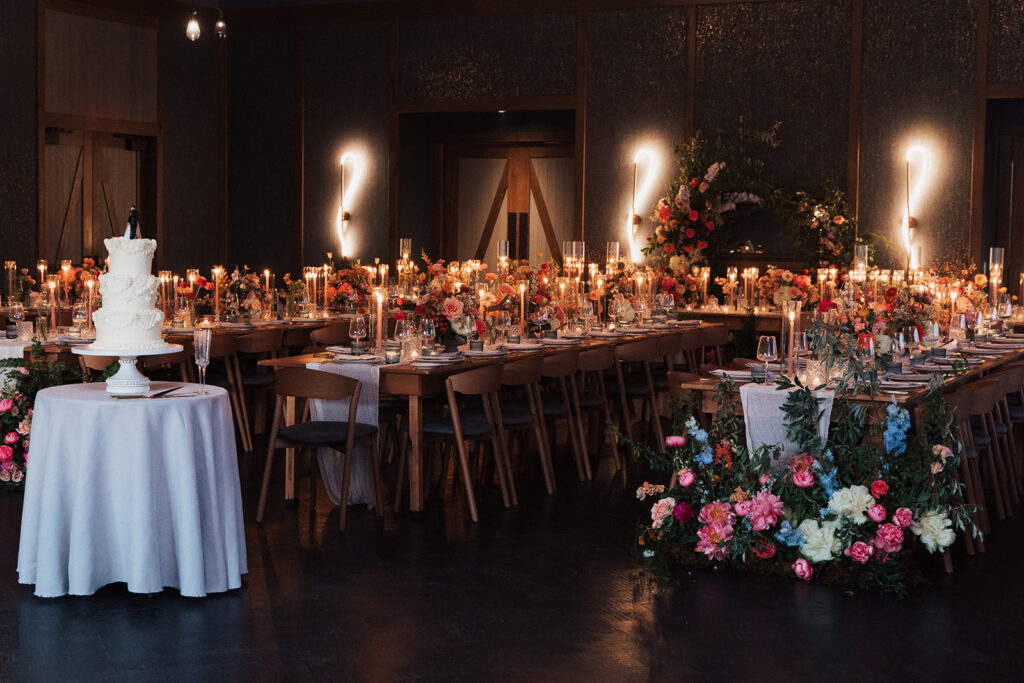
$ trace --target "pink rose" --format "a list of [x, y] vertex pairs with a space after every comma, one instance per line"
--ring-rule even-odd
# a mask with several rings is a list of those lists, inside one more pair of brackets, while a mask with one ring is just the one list
[[677, 502], [672, 497], [666, 497], [656, 502], [652, 508], [651, 512], [652, 524], [652, 528], [658, 529], [663, 525], [666, 519], [672, 515]]
[[4, 440], [6, 444], [13, 444], [17, 442], [20, 438], [18, 433], [12, 431], [7, 434]]
[[814, 479], [812, 474], [804, 469], [793, 473], [793, 482], [797, 487], [804, 488], [811, 487], [814, 483]]
[[896, 510], [893, 516], [893, 522], [901, 528], [907, 528], [912, 524], [913, 520], [912, 511], [908, 508], [903, 507]]
[[804, 581], [810, 581], [813, 576], [813, 569], [809, 562], [803, 558], [799, 558], [792, 564], [792, 568], [797, 577]]
[[872, 555], [874, 550], [873, 546], [861, 541], [857, 541], [845, 550], [844, 554], [852, 559], [856, 562], [862, 564], [866, 563]]
[[941, 462], [932, 462], [930, 467], [932, 474], [940, 474], [943, 470], [943, 466]]
[[751, 511], [752, 506], [752, 502], [748, 500], [744, 500], [736, 503], [734, 507], [735, 512], [737, 516], [741, 517], [745, 517], [749, 515]]
[[14, 404], [13, 400], [10, 398], [5, 398], [0, 401], [0, 413], [9, 411], [13, 408]]
[[686, 437], [677, 435], [671, 435], [666, 437], [665, 441], [667, 447], [681, 447], [685, 446], [686, 442]]
[[762, 486], [769, 484], [772, 480], [772, 475], [769, 473], [765, 473], [759, 476], [758, 482]]
[[10, 462], [13, 458], [13, 450], [10, 446], [6, 445], [0, 445], [0, 462]]
[[873, 540], [874, 545], [880, 550], [886, 553], [892, 553], [897, 552], [901, 549], [904, 538], [903, 530], [895, 524], [889, 523], [880, 526], [876, 535]]
[[753, 552], [759, 557], [763, 559], [771, 559], [776, 553], [776, 546], [767, 539], [763, 539], [753, 548]]
[[873, 522], [879, 523], [885, 520], [886, 516], [886, 512], [884, 506], [876, 504], [869, 507], [867, 511], [868, 516]]
[[680, 486], [685, 488], [691, 486], [695, 480], [695, 476], [692, 471], [684, 470], [678, 474], [678, 479]]
[[441, 312], [449, 321], [453, 321], [463, 314], [463, 306], [462, 302], [455, 298], [446, 298], [442, 306]]
[[22, 482], [24, 475], [21, 469], [16, 468], [11, 475], [11, 481], [16, 484]]

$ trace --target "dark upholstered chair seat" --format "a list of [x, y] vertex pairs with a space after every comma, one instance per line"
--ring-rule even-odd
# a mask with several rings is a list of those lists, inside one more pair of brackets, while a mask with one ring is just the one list
[[[278, 438], [297, 443], [312, 445], [333, 443], [335, 444], [344, 443], [348, 437], [349, 423], [337, 421], [310, 421], [279, 429]], [[377, 433], [377, 426], [360, 423], [355, 424], [355, 438], [360, 439]]]

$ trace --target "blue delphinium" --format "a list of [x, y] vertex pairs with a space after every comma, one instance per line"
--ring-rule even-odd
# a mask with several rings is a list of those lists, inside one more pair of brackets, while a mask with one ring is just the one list
[[804, 545], [805, 541], [803, 534], [792, 526], [788, 520], [783, 520], [780, 525], [779, 530], [775, 533], [775, 538], [786, 545], [792, 547], [800, 548]]
[[706, 431], [700, 428], [695, 418], [692, 415], [687, 421], [685, 425], [688, 432], [697, 442], [704, 443], [708, 441], [708, 435]]
[[827, 497], [831, 497], [833, 493], [840, 488], [838, 476], [838, 469], [833, 467], [826, 473], [819, 472], [817, 476], [819, 484], [821, 485]]
[[824, 520], [827, 517], [836, 514], [835, 511], [827, 507], [822, 507], [819, 511], [819, 518]]
[[893, 400], [886, 410], [887, 416], [885, 429], [883, 435], [884, 446], [887, 453], [891, 455], [902, 455], [906, 450], [906, 435], [910, 428], [910, 416], [907, 410], [897, 405], [894, 396]]
[[710, 465], [713, 461], [713, 453], [711, 447], [706, 444], [697, 455], [695, 459], [698, 465], [703, 466]]

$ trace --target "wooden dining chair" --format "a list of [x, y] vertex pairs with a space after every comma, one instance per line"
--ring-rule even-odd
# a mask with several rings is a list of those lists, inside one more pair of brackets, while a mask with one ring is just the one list
[[[531, 355], [524, 358], [506, 363], [501, 366], [501, 383], [503, 388], [513, 388], [515, 391], [502, 397], [499, 403], [502, 428], [501, 439], [507, 453], [511, 453], [509, 431], [515, 432], [520, 448], [521, 455], [525, 455], [525, 432], [533, 432], [547, 492], [554, 493], [557, 488], [554, 477], [546, 434], [543, 403], [540, 394], [540, 384], [543, 368], [543, 356]], [[520, 457], [520, 467], [524, 459]]]
[[183, 383], [192, 382], [193, 348], [190, 339], [185, 344], [179, 343], [183, 348], [179, 351], [151, 356], [145, 356], [138, 358], [143, 370], [148, 376], [152, 371], [170, 373], [170, 376], [177, 376]]
[[576, 464], [580, 481], [593, 479], [579, 403], [579, 393], [576, 378], [580, 353], [578, 349], [568, 349], [542, 358], [541, 376], [552, 385], [552, 391], [542, 401], [542, 407], [545, 420], [542, 424], [546, 443], [551, 452], [552, 442], [547, 429], [547, 421], [552, 420], [552, 433], [557, 434], [557, 420], [565, 419], [566, 429]]
[[350, 341], [349, 333], [350, 321], [346, 319], [339, 322], [332, 323], [322, 328], [314, 330], [310, 333], [310, 339], [312, 343], [320, 347], [348, 345]]
[[283, 331], [279, 329], [268, 329], [253, 332], [238, 336], [236, 341], [239, 360], [240, 376], [246, 399], [252, 404], [252, 429], [255, 434], [265, 433], [269, 397], [273, 390], [276, 378], [270, 369], [258, 365], [259, 361], [276, 357], [282, 348]]
[[590, 431], [593, 441], [593, 451], [599, 455], [603, 441], [607, 439], [611, 450], [616, 471], [623, 470], [624, 462], [617, 445], [617, 440], [609, 429], [614, 424], [612, 404], [605, 380], [605, 373], [612, 371], [615, 365], [615, 354], [614, 347], [610, 345], [601, 345], [581, 350], [579, 354], [577, 367], [579, 372], [578, 397], [577, 401], [581, 411], [581, 420], [584, 415], [590, 415], [591, 427]]
[[[633, 425], [636, 421], [645, 432], [648, 415], [653, 425], [653, 433], [658, 451], [663, 453], [665, 448], [663, 431], [657, 407], [656, 394], [650, 367], [650, 360], [657, 353], [658, 343], [657, 338], [646, 338], [626, 343], [615, 347], [615, 368], [621, 405], [621, 415], [626, 434], [630, 441], [634, 441], [634, 432]], [[630, 407], [635, 400], [641, 403], [640, 413], [635, 420]], [[628, 364], [639, 365], [640, 371], [631, 373], [625, 368]]]
[[[339, 521], [339, 530], [344, 531], [346, 523], [352, 461], [355, 456], [356, 441], [367, 440], [370, 446], [377, 515], [381, 515], [382, 504], [377, 445], [377, 426], [357, 422], [357, 413], [361, 384], [358, 380], [328, 372], [298, 368], [278, 368], [275, 377], [276, 400], [256, 520], [259, 524], [263, 520], [275, 450], [286, 448], [296, 449], [298, 455], [304, 450], [310, 453], [310, 510], [315, 509], [318, 480], [317, 448], [330, 448], [343, 454], [343, 472]], [[342, 401], [350, 398], [348, 421], [308, 420], [289, 426], [282, 426], [287, 398], [310, 400]]]
[[972, 420], [972, 440], [978, 462], [979, 470], [983, 470], [987, 477], [998, 520], [1002, 520], [1012, 513], [1005, 490], [1008, 473], [1004, 467], [1002, 454], [1000, 450], [993, 417], [1002, 383], [995, 379], [982, 379], [970, 385], [974, 391], [970, 404], [970, 416]]
[[730, 331], [725, 325], [717, 325], [699, 329], [702, 349], [700, 363], [705, 363], [707, 349], [712, 348], [715, 354], [716, 363], [720, 366], [724, 364], [723, 347], [729, 342], [730, 336]]
[[[92, 377], [99, 377], [107, 370], [111, 363], [115, 363], [119, 360], [119, 356], [100, 356], [80, 355], [78, 359], [81, 370], [83, 374], [83, 378], [91, 380]], [[112, 369], [116, 369], [116, 366]]]
[[[984, 533], [988, 533], [988, 522], [984, 512], [985, 508], [984, 492], [978, 473], [976, 452], [971, 437], [970, 416], [969, 406], [973, 396], [973, 388], [969, 384], [957, 391], [946, 394], [944, 398], [953, 420], [952, 427], [954, 435], [962, 445], [961, 460], [957, 478], [964, 488], [964, 499], [967, 504], [975, 506], [974, 525]], [[975, 539], [968, 531], [964, 533], [965, 548], [969, 555], [985, 552], [984, 542], [982, 538]]]
[[[446, 480], [450, 450], [453, 445], [458, 455], [458, 467], [463, 481], [472, 520], [478, 523], [479, 517], [474, 490], [474, 475], [470, 464], [466, 442], [489, 444], [492, 454], [505, 508], [515, 504], [512, 472], [501, 436], [503, 431], [497, 395], [501, 387], [501, 365], [488, 365], [450, 375], [445, 382], [448, 411], [446, 415], [424, 419], [422, 428], [424, 436], [435, 444], [439, 442], [444, 446], [441, 478], [442, 484]], [[400, 427], [404, 437], [401, 445], [394, 508], [396, 512], [400, 509], [402, 493], [407, 485], [407, 469], [409, 453], [408, 422]], [[480, 411], [465, 411], [459, 404], [458, 396], [479, 399]], [[482, 460], [477, 463], [479, 472], [484, 469]]]

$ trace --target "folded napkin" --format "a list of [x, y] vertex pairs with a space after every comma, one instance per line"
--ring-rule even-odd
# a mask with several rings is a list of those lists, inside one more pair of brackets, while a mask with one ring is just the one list
[[[782, 407], [792, 390], [779, 390], [772, 384], [767, 385], [750, 383], [741, 386], [740, 391], [746, 434], [748, 452], [752, 452], [762, 445], [779, 445], [782, 449], [780, 456], [772, 461], [773, 469], [777, 470], [780, 465], [801, 450], [798, 445], [787, 440], [785, 425], [783, 420]], [[834, 398], [834, 392], [829, 389], [813, 392], [817, 398], [821, 399], [820, 408], [822, 412], [818, 424], [819, 434], [823, 443], [827, 442], [828, 431]]]

